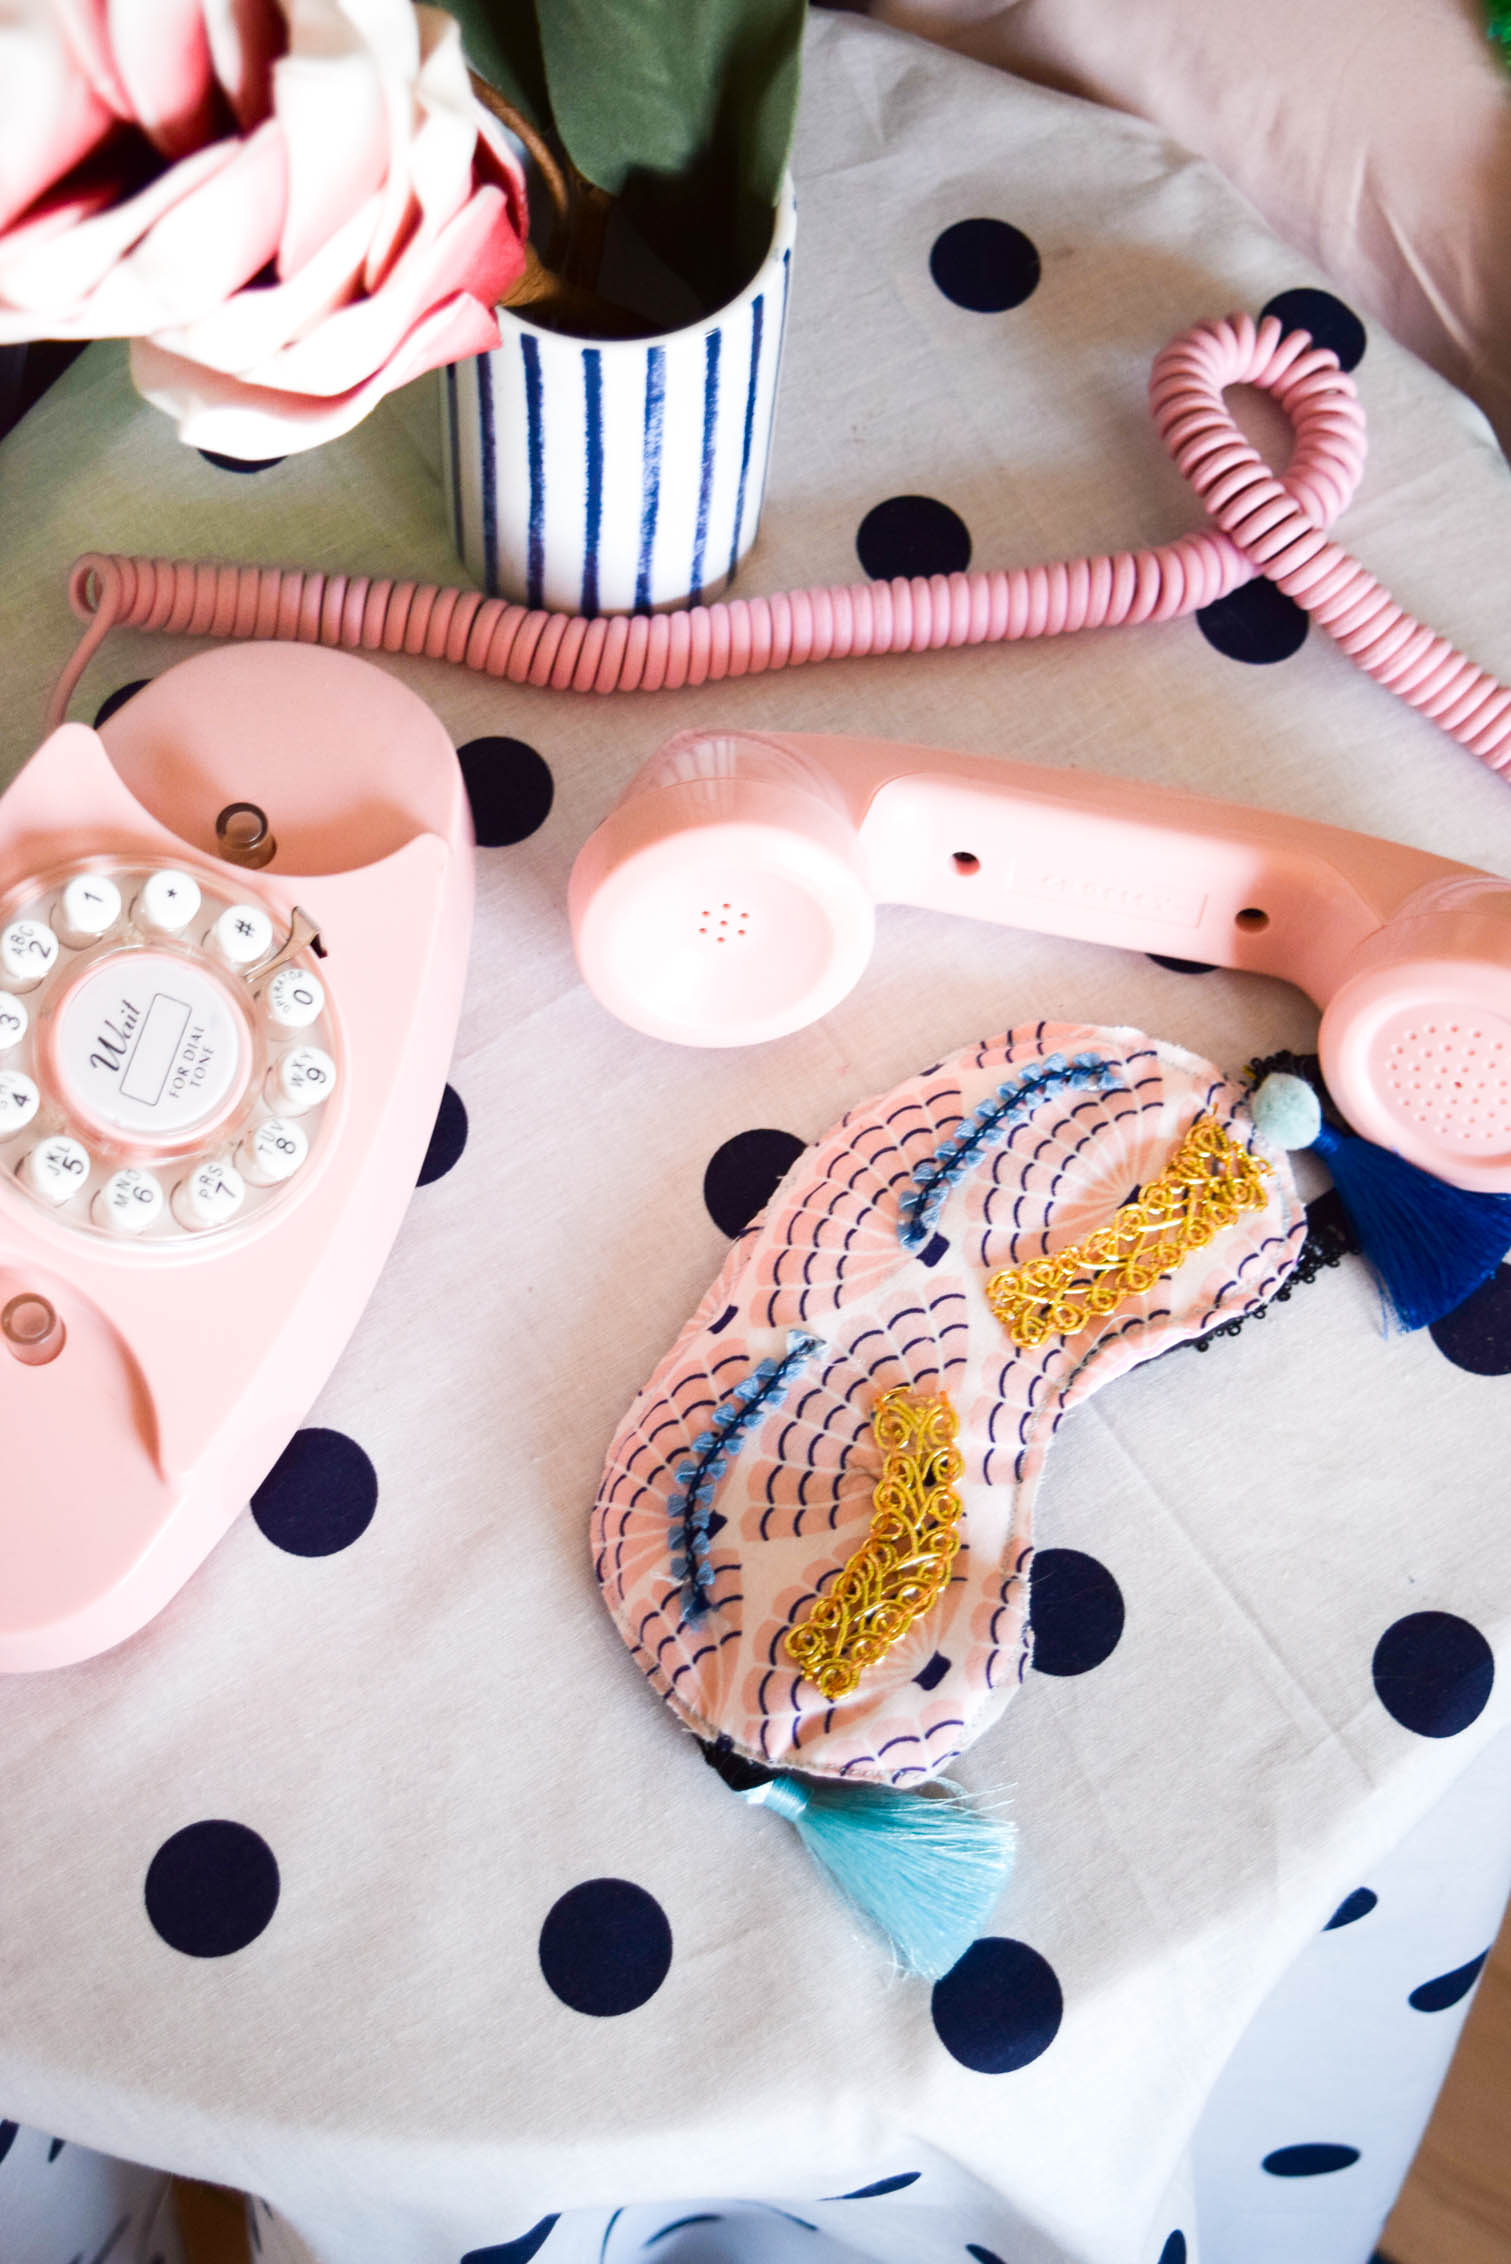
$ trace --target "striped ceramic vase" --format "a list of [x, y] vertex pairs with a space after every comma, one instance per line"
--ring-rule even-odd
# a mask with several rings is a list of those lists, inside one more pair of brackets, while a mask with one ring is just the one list
[[693, 603], [720, 592], [755, 538], [764, 492], [789, 291], [795, 208], [790, 182], [784, 185], [768, 257], [741, 295], [704, 321], [652, 339], [589, 341], [553, 333], [501, 308], [501, 347], [443, 372], [444, 444], [456, 545], [473, 577], [488, 593], [571, 613], [629, 612]]

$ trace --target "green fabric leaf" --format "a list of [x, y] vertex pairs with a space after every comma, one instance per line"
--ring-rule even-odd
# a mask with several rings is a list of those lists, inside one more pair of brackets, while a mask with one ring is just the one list
[[550, 127], [550, 113], [533, 0], [444, 0], [445, 10], [461, 25], [464, 51], [471, 68], [540, 130]]
[[542, 56], [556, 130], [574, 165], [586, 178], [624, 203], [657, 251], [714, 306], [742, 287], [769, 245], [774, 206], [788, 157], [797, 99], [805, 0], [583, 0], [536, 0]]

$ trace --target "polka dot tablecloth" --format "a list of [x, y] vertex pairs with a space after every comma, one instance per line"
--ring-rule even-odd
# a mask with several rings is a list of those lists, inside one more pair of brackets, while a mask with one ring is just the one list
[[[154, 1624], [111, 1656], [1, 1685], [0, 2247], [8, 2264], [152, 2264], [149, 2173], [94, 2171], [95, 2219], [66, 2219], [63, 2180], [84, 2151], [243, 2187], [254, 2249], [272, 2264], [496, 2264], [864, 2257], [918, 2264], [1362, 2264], [1407, 2162], [1492, 1935], [1510, 1867], [1505, 1653], [1511, 1562], [1503, 1441], [1511, 1405], [1511, 1268], [1428, 1334], [1390, 1338], [1322, 1180], [1311, 1180], [1307, 1277], [1262, 1320], [1139, 1369], [1063, 1426], [1039, 1498], [1035, 1671], [960, 1774], [1010, 1801], [1022, 1854], [988, 1930], [936, 1987], [901, 1979], [817, 1883], [787, 1826], [734, 1802], [637, 1676], [595, 1594], [586, 1517], [616, 1422], [791, 1159], [850, 1104], [973, 1039], [1037, 1017], [1137, 1025], [1227, 1065], [1315, 1039], [1314, 1011], [1286, 985], [894, 909], [860, 988], [820, 1025], [772, 1046], [711, 1056], [655, 1044], [610, 1021], [576, 981], [563, 906], [572, 856], [640, 761], [689, 724], [864, 731], [1198, 787], [1511, 870], [1511, 795], [1358, 671], [1264, 584], [1187, 621], [1003, 651], [897, 658], [647, 698], [577, 700], [398, 662], [458, 742], [480, 835], [475, 953], [454, 1068], [403, 1232], [333, 1382], [210, 1561]], [[1203, 316], [1272, 305], [1309, 322], [1356, 369], [1374, 452], [1341, 533], [1403, 600], [1505, 676], [1511, 488], [1479, 415], [1340, 304], [1212, 175], [1143, 126], [1010, 81], [844, 15], [812, 23], [796, 165], [801, 217], [773, 481], [746, 588], [1022, 561], [1172, 537], [1196, 512], [1146, 418], [1148, 363], [1170, 335]], [[432, 388], [407, 393], [330, 449], [239, 475], [178, 447], [107, 346], [91, 349], [0, 449], [4, 761], [21, 762], [72, 634], [66, 565], [90, 546], [450, 577]], [[88, 716], [193, 647], [116, 634], [75, 703]]]

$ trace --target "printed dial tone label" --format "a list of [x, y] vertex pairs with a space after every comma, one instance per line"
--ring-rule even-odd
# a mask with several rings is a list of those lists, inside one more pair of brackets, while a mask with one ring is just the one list
[[246, 1081], [248, 1048], [245, 1026], [217, 979], [183, 958], [146, 950], [103, 960], [66, 996], [56, 1021], [56, 1061], [63, 1099], [82, 1114], [131, 1140], [175, 1140], [221, 1113]]

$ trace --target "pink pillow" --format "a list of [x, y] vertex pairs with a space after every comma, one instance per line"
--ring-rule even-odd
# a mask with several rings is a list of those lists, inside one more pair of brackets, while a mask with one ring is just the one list
[[1357, 312], [1373, 318], [1480, 403], [1511, 454], [1511, 82], [1486, 36], [1479, 0], [1375, 0], [1367, 10], [1294, 0], [1015, 0], [873, 0], [874, 15], [1028, 78], [1138, 114], [1212, 162], [1255, 205], [1278, 235], [1321, 268]]

